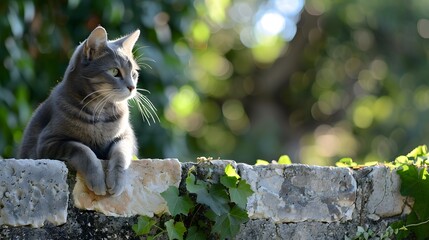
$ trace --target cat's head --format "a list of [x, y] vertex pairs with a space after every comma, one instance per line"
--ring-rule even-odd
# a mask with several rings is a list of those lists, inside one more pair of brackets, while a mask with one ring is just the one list
[[136, 93], [139, 67], [133, 56], [132, 50], [141, 32], [137, 30], [130, 34], [115, 40], [108, 40], [106, 30], [100, 26], [93, 30], [89, 36], [75, 51], [70, 61], [66, 74], [74, 83], [81, 86], [75, 86], [86, 90], [86, 94], [94, 93], [94, 96], [97, 95], [105, 96], [109, 100], [119, 102], [134, 97]]

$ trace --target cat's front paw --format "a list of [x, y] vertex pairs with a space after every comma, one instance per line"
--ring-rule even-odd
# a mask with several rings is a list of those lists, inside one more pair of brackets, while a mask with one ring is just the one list
[[106, 189], [105, 176], [103, 171], [102, 170], [99, 172], [93, 173], [86, 176], [86, 183], [87, 187], [97, 195], [106, 195]]
[[107, 173], [106, 180], [107, 190], [111, 195], [116, 196], [120, 195], [124, 190], [125, 186], [125, 176], [126, 170], [115, 167], [109, 167]]

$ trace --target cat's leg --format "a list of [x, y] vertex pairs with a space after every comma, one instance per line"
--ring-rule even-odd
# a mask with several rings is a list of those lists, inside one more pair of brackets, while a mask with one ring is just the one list
[[54, 159], [64, 160], [68, 162], [78, 173], [82, 175], [86, 183], [87, 187], [97, 195], [105, 195], [106, 191], [105, 176], [102, 164], [93, 151], [87, 146], [79, 142], [73, 141], [58, 141], [52, 142], [52, 141], [47, 143], [39, 145], [38, 154], [39, 156], [48, 157]]
[[130, 139], [125, 138], [115, 143], [110, 149], [108, 165], [106, 175], [106, 179], [107, 191], [111, 194], [115, 196], [120, 195], [123, 191], [125, 187], [126, 181], [125, 175], [128, 168], [132, 160], [132, 156], [134, 152], [134, 142]]

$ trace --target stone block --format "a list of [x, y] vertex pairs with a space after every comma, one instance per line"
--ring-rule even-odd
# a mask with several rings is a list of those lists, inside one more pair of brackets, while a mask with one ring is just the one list
[[22, 226], [29, 225], [33, 227], [41, 227], [47, 222], [57, 225], [64, 224], [67, 220], [67, 214], [68, 198], [69, 194], [67, 182], [66, 182], [68, 170], [66, 166], [63, 162], [55, 160], [23, 160], [7, 159], [5, 160], [0, 160], [0, 225]]
[[355, 205], [357, 185], [350, 169], [346, 168], [311, 166], [300, 164], [285, 165], [273, 164], [262, 166], [252, 166], [244, 164], [237, 164], [239, 170], [241, 175], [251, 186], [255, 193], [248, 200], [247, 210], [251, 219], [269, 219], [275, 222], [297, 222], [310, 221], [331, 222], [351, 220]]
[[409, 205], [412, 204], [410, 199], [401, 195], [400, 192], [400, 185], [401, 181], [399, 175], [395, 171], [391, 171], [387, 166], [375, 166], [371, 167], [371, 171], [368, 175], [368, 177], [372, 187], [367, 194], [368, 194], [368, 199], [366, 205], [366, 216], [372, 220], [380, 220], [378, 219], [404, 214], [408, 214], [410, 211]]
[[102, 213], [108, 216], [118, 216], [127, 217], [137, 215], [144, 215], [152, 217], [155, 214], [161, 214], [168, 211], [166, 203], [160, 194], [170, 186], [179, 186], [181, 179], [181, 165], [177, 159], [167, 159], [163, 160], [157, 159], [141, 159], [143, 160], [133, 161], [128, 170], [126, 187], [123, 193], [117, 197], [109, 196], [100, 196], [96, 195], [87, 188], [81, 176], [77, 174], [75, 186], [73, 190], [73, 195], [74, 203], [77, 208], [88, 210], [94, 210]]
[[264, 219], [262, 220], [251, 220], [241, 225], [239, 233], [236, 235], [235, 239], [240, 240], [256, 239], [261, 240], [268, 240], [279, 239], [278, 232], [278, 230], [276, 224], [268, 220]]

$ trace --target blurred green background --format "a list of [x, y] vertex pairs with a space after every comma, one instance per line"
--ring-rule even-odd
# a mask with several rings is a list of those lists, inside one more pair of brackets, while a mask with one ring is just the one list
[[240, 162], [254, 163], [258, 159], [276, 160], [281, 154], [288, 154], [294, 162], [323, 165], [331, 165], [341, 157], [352, 157], [356, 162], [373, 161], [388, 161], [420, 144], [429, 143], [429, 69], [427, 58], [429, 53], [429, 2], [423, 0], [395, 1], [276, 0], [136, 1], [127, 0], [83, 1], [79, 0], [41, 1], [1, 1], [0, 9], [0, 157], [13, 157], [22, 137], [23, 130], [33, 111], [49, 94], [50, 90], [61, 80], [73, 50], [99, 24], [106, 28], [111, 40], [139, 28], [142, 32], [135, 55], [142, 55], [144, 62], [138, 85], [152, 92], [148, 96], [158, 109], [159, 123], [149, 125], [143, 121], [135, 105], [132, 109], [132, 121], [138, 138], [141, 158], [177, 157], [182, 161], [193, 161], [199, 156], [236, 160]]

